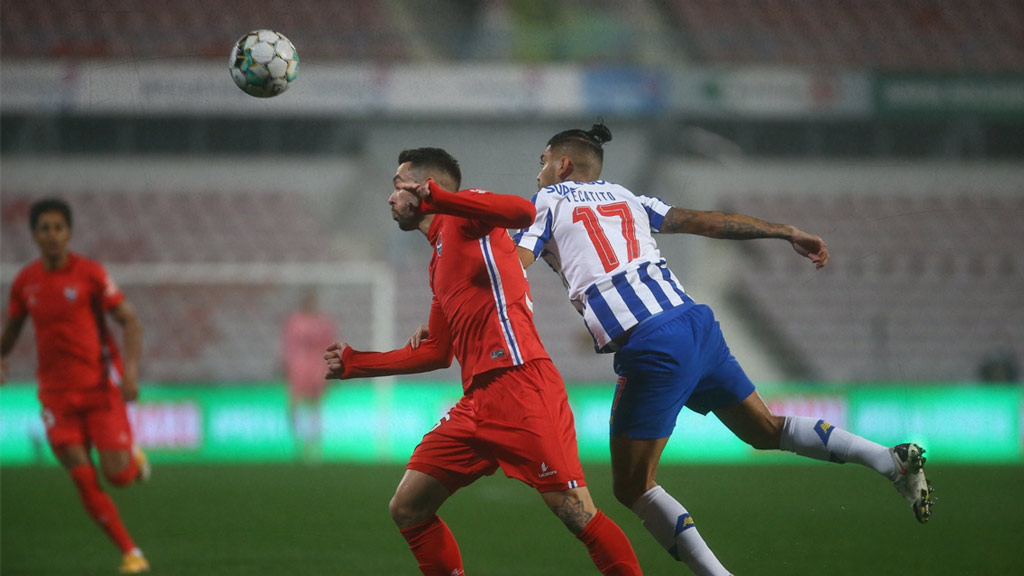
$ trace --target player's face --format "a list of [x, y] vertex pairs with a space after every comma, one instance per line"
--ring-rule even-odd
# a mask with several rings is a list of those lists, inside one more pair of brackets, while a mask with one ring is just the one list
[[49, 211], [41, 214], [33, 231], [33, 238], [40, 250], [42, 257], [56, 260], [61, 258], [66, 253], [68, 244], [71, 238], [71, 230], [63, 215], [56, 211]]
[[549, 145], [545, 149], [540, 158], [541, 168], [537, 176], [538, 188], [539, 189], [561, 182], [559, 181], [557, 174], [559, 160], [555, 158]]
[[419, 199], [413, 192], [399, 188], [399, 184], [418, 184], [423, 181], [419, 178], [419, 171], [413, 170], [409, 162], [400, 164], [393, 179], [394, 189], [388, 200], [391, 209], [392, 217], [403, 231], [416, 230], [424, 216], [418, 211]]

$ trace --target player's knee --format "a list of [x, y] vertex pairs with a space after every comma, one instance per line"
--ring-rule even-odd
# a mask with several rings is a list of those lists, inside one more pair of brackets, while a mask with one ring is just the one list
[[401, 498], [396, 494], [389, 503], [389, 512], [396, 525], [400, 528], [406, 528], [414, 526], [427, 520], [432, 516], [434, 512], [414, 505], [409, 501]]
[[646, 492], [646, 482], [635, 479], [627, 479], [613, 478], [613, 494], [617, 501], [628, 508], [631, 508], [634, 503]]
[[131, 466], [125, 466], [119, 470], [113, 471], [104, 469], [104, 476], [109, 483], [115, 486], [122, 487], [127, 486], [133, 483], [138, 475], [136, 467]]
[[761, 421], [758, 427], [744, 439], [753, 448], [759, 450], [776, 450], [780, 448], [782, 431], [784, 422], [784, 418], [772, 416]]

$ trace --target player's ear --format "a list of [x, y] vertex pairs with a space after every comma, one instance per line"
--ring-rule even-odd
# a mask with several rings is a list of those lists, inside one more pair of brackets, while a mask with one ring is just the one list
[[568, 156], [562, 156], [559, 160], [557, 172], [558, 179], [561, 181], [567, 180], [569, 176], [573, 173], [575, 168], [572, 159]]

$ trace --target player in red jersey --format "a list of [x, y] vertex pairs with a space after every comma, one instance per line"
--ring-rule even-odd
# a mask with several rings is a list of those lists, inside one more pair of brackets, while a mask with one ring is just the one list
[[[147, 572], [149, 564], [122, 524], [116, 506], [99, 484], [90, 452], [95, 446], [104, 478], [118, 487], [148, 478], [149, 467], [143, 452], [134, 446], [125, 403], [138, 397], [137, 373], [141, 348], [141, 327], [133, 309], [100, 264], [69, 251], [72, 222], [70, 206], [61, 199], [43, 199], [31, 205], [29, 225], [42, 257], [21, 270], [12, 284], [7, 320], [0, 335], [0, 375], [7, 370], [6, 356], [12, 350], [27, 318], [31, 316], [36, 334], [38, 393], [48, 440], [57, 459], [69, 473], [87, 511], [122, 551], [121, 573]], [[105, 311], [124, 329], [125, 356], [122, 362], [117, 344], [105, 321]]]
[[597, 509], [585, 484], [577, 451], [574, 423], [562, 380], [543, 347], [533, 323], [527, 280], [506, 227], [522, 227], [531, 224], [535, 210], [527, 199], [472, 189], [460, 191], [461, 173], [455, 159], [439, 148], [421, 148], [401, 152], [389, 204], [401, 230], [423, 232], [434, 249], [429, 270], [434, 295], [429, 318], [429, 336], [416, 349], [411, 346], [389, 352], [358, 352], [344, 343], [333, 343], [326, 352], [327, 378], [350, 378], [424, 372], [449, 366], [454, 354], [461, 366], [464, 395], [416, 447], [390, 504], [390, 512], [425, 575], [456, 576], [464, 574], [461, 556], [453, 534], [435, 512], [454, 492], [501, 467], [505, 474], [537, 489], [548, 506], [586, 546], [597, 568], [606, 575], [632, 575], [641, 573], [633, 548], [617, 525]]

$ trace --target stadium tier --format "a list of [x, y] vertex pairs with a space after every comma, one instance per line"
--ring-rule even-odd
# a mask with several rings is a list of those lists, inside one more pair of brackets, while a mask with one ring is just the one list
[[1018, 72], [1024, 69], [1024, 4], [1016, 0], [982, 0], [967, 2], [952, 0], [920, 0], [893, 2], [886, 0], [870, 0], [854, 2], [808, 2], [801, 0], [671, 0], [670, 11], [687, 36], [696, 60], [710, 64], [787, 64], [801, 66], [895, 70]]
[[[111, 222], [117, 225], [84, 225], [76, 228], [74, 249], [84, 254], [102, 255], [104, 262], [118, 263], [263, 262], [319, 262], [327, 259], [323, 246], [327, 230], [303, 194], [277, 191], [99, 191], [77, 192], [68, 198], [73, 202], [75, 221], [84, 223]], [[2, 204], [3, 239], [2, 258], [3, 262], [26, 262], [38, 256], [38, 251], [27, 231], [28, 206], [40, 195], [28, 195], [5, 189]]]
[[805, 273], [806, 262], [770, 243], [749, 242], [739, 245], [745, 257], [732, 296], [751, 318], [767, 325], [764, 341], [771, 341], [776, 353], [794, 358], [794, 370], [806, 379], [828, 381], [940, 381], [980, 379], [978, 366], [988, 355], [1011, 349], [1024, 340], [1024, 259], [1018, 247], [1024, 244], [1024, 196], [991, 195], [974, 189], [950, 196], [905, 195], [896, 190], [877, 194], [847, 194], [835, 196], [735, 194], [721, 204], [724, 209], [760, 215], [769, 220], [816, 223], [815, 228], [828, 242], [833, 257], [830, 265], [812, 275]]
[[599, 64], [693, 62], [706, 65], [789, 65], [829, 68], [963, 72], [1019, 72], [1024, 70], [1024, 4], [1016, 0], [940, 0], [836, 2], [807, 2], [800, 0], [687, 0], [616, 2], [612, 0], [576, 0], [554, 3], [531, 0], [493, 0], [486, 2], [443, 0], [433, 2], [365, 0], [338, 2], [299, 0], [282, 4], [266, 0], [250, 0], [243, 9], [230, 0], [205, 0], [200, 10], [191, 2], [153, 0], [144, 7], [127, 0], [2, 0], [2, 49], [5, 57], [25, 58], [56, 57], [85, 58], [226, 58], [231, 42], [247, 31], [271, 23], [294, 40], [304, 61], [391, 62], [413, 60], [506, 60], [526, 62], [566, 61]]
[[253, 0], [242, 5], [228, 0], [205, 0], [201, 3], [170, 0], [148, 0], [145, 5], [129, 0], [48, 0], [42, 1], [2, 0], [2, 49], [5, 57], [52, 57], [141, 59], [164, 58], [223, 58], [226, 63], [232, 42], [249, 30], [264, 27], [269, 22], [292, 37], [301, 39], [300, 56], [304, 58], [384, 61], [405, 58], [407, 50], [406, 43], [387, 17], [380, 0], [347, 0], [343, 2], [319, 2], [315, 0], [295, 0], [284, 4], [267, 0]]

